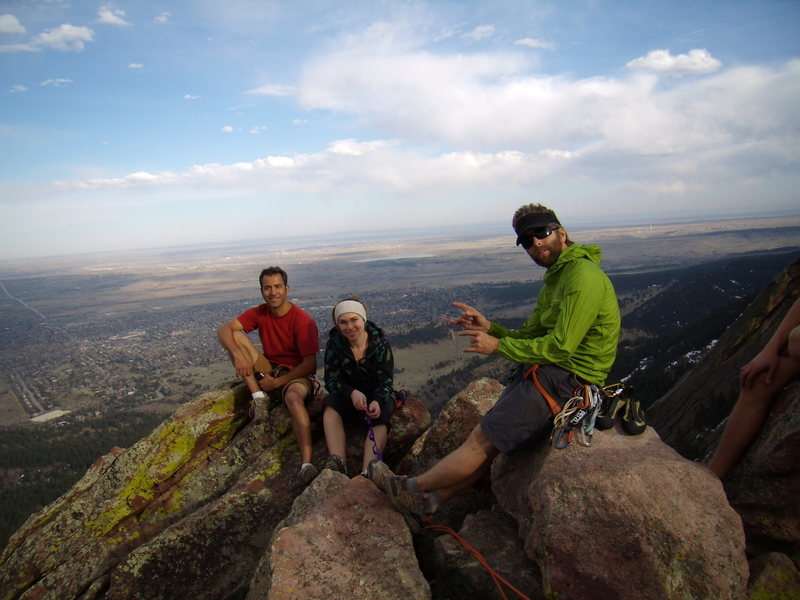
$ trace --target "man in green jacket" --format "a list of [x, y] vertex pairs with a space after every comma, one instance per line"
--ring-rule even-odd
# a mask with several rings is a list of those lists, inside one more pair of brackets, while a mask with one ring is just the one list
[[465, 350], [488, 355], [497, 354], [522, 365], [520, 372], [507, 386], [495, 405], [474, 429], [463, 444], [421, 475], [411, 478], [395, 476], [384, 463], [374, 461], [368, 470], [370, 478], [389, 495], [395, 507], [406, 515], [425, 521], [450, 497], [476, 482], [488, 471], [494, 458], [500, 453], [510, 454], [533, 443], [552, 430], [553, 412], [549, 400], [561, 405], [572, 396], [575, 389], [586, 383], [603, 385], [615, 359], [620, 330], [620, 314], [614, 287], [599, 266], [601, 252], [599, 247], [574, 244], [552, 210], [536, 203], [518, 208], [512, 220], [517, 240], [535, 263], [547, 269], [534, 311], [520, 330], [512, 330], [490, 321], [473, 307], [457, 302], [452, 303], [461, 310], [460, 318], [450, 320], [464, 328], [460, 335], [470, 337], [470, 347]]

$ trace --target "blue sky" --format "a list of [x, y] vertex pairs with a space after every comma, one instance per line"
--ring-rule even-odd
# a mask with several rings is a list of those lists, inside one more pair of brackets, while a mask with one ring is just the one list
[[308, 235], [505, 222], [520, 204], [533, 201], [554, 207], [563, 221], [602, 222], [797, 212], [800, 178], [800, 1], [561, 1], [415, 2], [226, 0], [89, 2], [82, 0], [0, 0], [0, 259]]

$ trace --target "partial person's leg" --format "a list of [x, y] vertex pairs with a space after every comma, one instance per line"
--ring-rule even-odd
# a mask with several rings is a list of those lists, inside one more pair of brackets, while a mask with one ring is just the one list
[[443, 501], [476, 482], [485, 474], [499, 451], [487, 437], [479, 424], [475, 427], [466, 441], [460, 446], [435, 464], [432, 468], [415, 478], [416, 484], [422, 492], [436, 491]]
[[374, 450], [376, 445], [381, 454], [385, 447], [388, 435], [387, 425], [380, 424], [373, 427], [375, 442], [370, 439], [368, 434], [365, 439], [363, 451], [362, 473], [366, 471], [370, 462], [378, 458]]
[[[234, 340], [239, 348], [249, 357], [252, 365], [254, 366], [260, 354], [259, 350], [255, 347], [247, 335], [241, 331], [235, 331], [233, 334]], [[242, 377], [251, 394], [260, 391], [260, 387], [257, 381], [253, 375]], [[233, 362], [233, 358], [231, 355], [231, 362]]]
[[326, 406], [323, 415], [323, 422], [326, 444], [329, 455], [334, 455], [340, 457], [344, 462], [346, 451], [346, 438], [343, 421], [341, 415], [331, 406]]
[[311, 462], [312, 454], [312, 440], [310, 422], [310, 418], [305, 406], [305, 401], [308, 395], [308, 388], [303, 384], [299, 382], [295, 382], [289, 384], [284, 393], [284, 400], [291, 415], [293, 431], [297, 441], [303, 463]]
[[[750, 388], [743, 388], [726, 424], [718, 446], [708, 466], [718, 477], [724, 478], [736, 464], [741, 456], [758, 435], [765, 421], [774, 397], [785, 385], [800, 374], [800, 357], [779, 357], [778, 366], [770, 384], [765, 383], [765, 374], [761, 374]], [[800, 331], [796, 327], [792, 334], [798, 333], [795, 337], [800, 336]]]

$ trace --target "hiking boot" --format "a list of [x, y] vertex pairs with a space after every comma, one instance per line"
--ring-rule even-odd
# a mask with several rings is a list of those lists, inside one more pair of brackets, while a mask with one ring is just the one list
[[398, 476], [388, 480], [387, 493], [394, 508], [402, 514], [412, 533], [416, 535], [421, 531], [422, 526], [431, 522], [433, 513], [438, 507], [434, 494], [427, 492], [413, 492], [405, 489], [403, 482]]
[[298, 481], [304, 485], [308, 485], [319, 473], [319, 469], [310, 463], [304, 463], [301, 467], [298, 473]]
[[367, 472], [367, 476], [383, 493], [388, 493], [388, 482], [392, 479], [405, 480], [406, 476], [396, 476], [385, 463], [377, 459], [375, 459], [368, 464]]
[[323, 466], [323, 469], [327, 469], [347, 475], [349, 478], [349, 473], [347, 467], [342, 458], [337, 455], [329, 455], [326, 460]]

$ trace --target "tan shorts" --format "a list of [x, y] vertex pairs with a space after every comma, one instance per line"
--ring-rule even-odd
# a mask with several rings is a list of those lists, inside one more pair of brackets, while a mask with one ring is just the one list
[[[287, 389], [291, 386], [297, 383], [302, 384], [306, 389], [306, 403], [314, 397], [314, 384], [313, 379], [306, 377], [291, 380], [290, 382], [278, 389], [268, 392], [269, 397], [273, 400], [278, 401], [283, 400]], [[258, 357], [254, 365], [254, 371], [262, 373], [266, 375], [273, 375], [277, 377], [288, 371], [288, 367], [280, 366], [274, 368], [266, 357], [260, 351]]]

